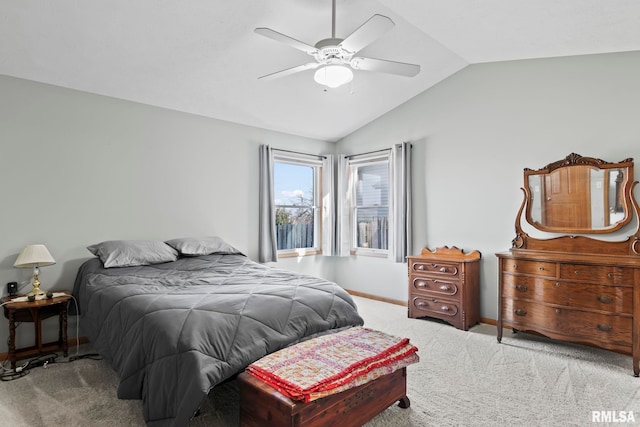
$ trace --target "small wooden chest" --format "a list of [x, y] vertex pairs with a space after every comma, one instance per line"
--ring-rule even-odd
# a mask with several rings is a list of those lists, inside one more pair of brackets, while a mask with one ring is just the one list
[[446, 246], [438, 248], [434, 251], [424, 248], [419, 256], [408, 256], [409, 291], [408, 314], [410, 318], [430, 317], [441, 319], [462, 330], [467, 330], [480, 321], [479, 299], [479, 269], [481, 254], [477, 250], [465, 255], [461, 249], [454, 246], [450, 248]]
[[410, 403], [406, 395], [406, 367], [360, 386], [342, 392], [309, 402], [295, 401], [288, 398], [260, 380], [245, 372], [238, 376], [240, 392], [240, 427], [258, 427], [267, 426], [290, 427], [318, 427], [322, 426], [357, 427], [361, 426], [397, 401], [402, 408], [408, 408]]

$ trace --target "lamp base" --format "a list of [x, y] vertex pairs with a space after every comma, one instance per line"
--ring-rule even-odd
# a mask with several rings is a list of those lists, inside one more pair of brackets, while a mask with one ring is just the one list
[[45, 294], [45, 292], [38, 288], [34, 288], [33, 290], [26, 294], [27, 297], [32, 296], [46, 295]]
[[30, 292], [26, 294], [27, 297], [34, 296], [43, 295], [46, 293], [40, 289], [40, 281], [39, 283], [37, 268], [36, 268], [34, 273], [33, 282], [33, 288]]

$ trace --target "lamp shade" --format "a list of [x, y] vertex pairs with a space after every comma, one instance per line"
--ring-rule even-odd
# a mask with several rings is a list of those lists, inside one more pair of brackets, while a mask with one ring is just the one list
[[323, 66], [316, 71], [313, 79], [318, 83], [332, 88], [336, 88], [350, 82], [353, 78], [353, 73], [350, 68], [342, 65], [337, 65], [327, 65]]
[[15, 262], [13, 267], [24, 268], [28, 268], [46, 266], [52, 265], [56, 263], [46, 246], [41, 244], [24, 246]]

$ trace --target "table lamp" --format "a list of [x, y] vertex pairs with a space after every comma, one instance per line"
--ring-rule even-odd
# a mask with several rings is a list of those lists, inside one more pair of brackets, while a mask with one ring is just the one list
[[23, 248], [15, 262], [13, 267], [24, 268], [33, 268], [33, 289], [26, 296], [35, 296], [45, 294], [45, 292], [40, 289], [40, 283], [38, 278], [39, 272], [39, 267], [52, 265], [56, 263], [46, 246], [41, 244], [27, 245]]

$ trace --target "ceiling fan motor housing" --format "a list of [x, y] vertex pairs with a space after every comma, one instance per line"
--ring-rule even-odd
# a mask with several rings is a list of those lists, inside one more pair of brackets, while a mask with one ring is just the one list
[[349, 63], [354, 53], [347, 51], [339, 45], [344, 40], [339, 38], [328, 38], [322, 40], [315, 44], [315, 46], [318, 50], [313, 56], [320, 64], [338, 63], [342, 63], [344, 64]]

